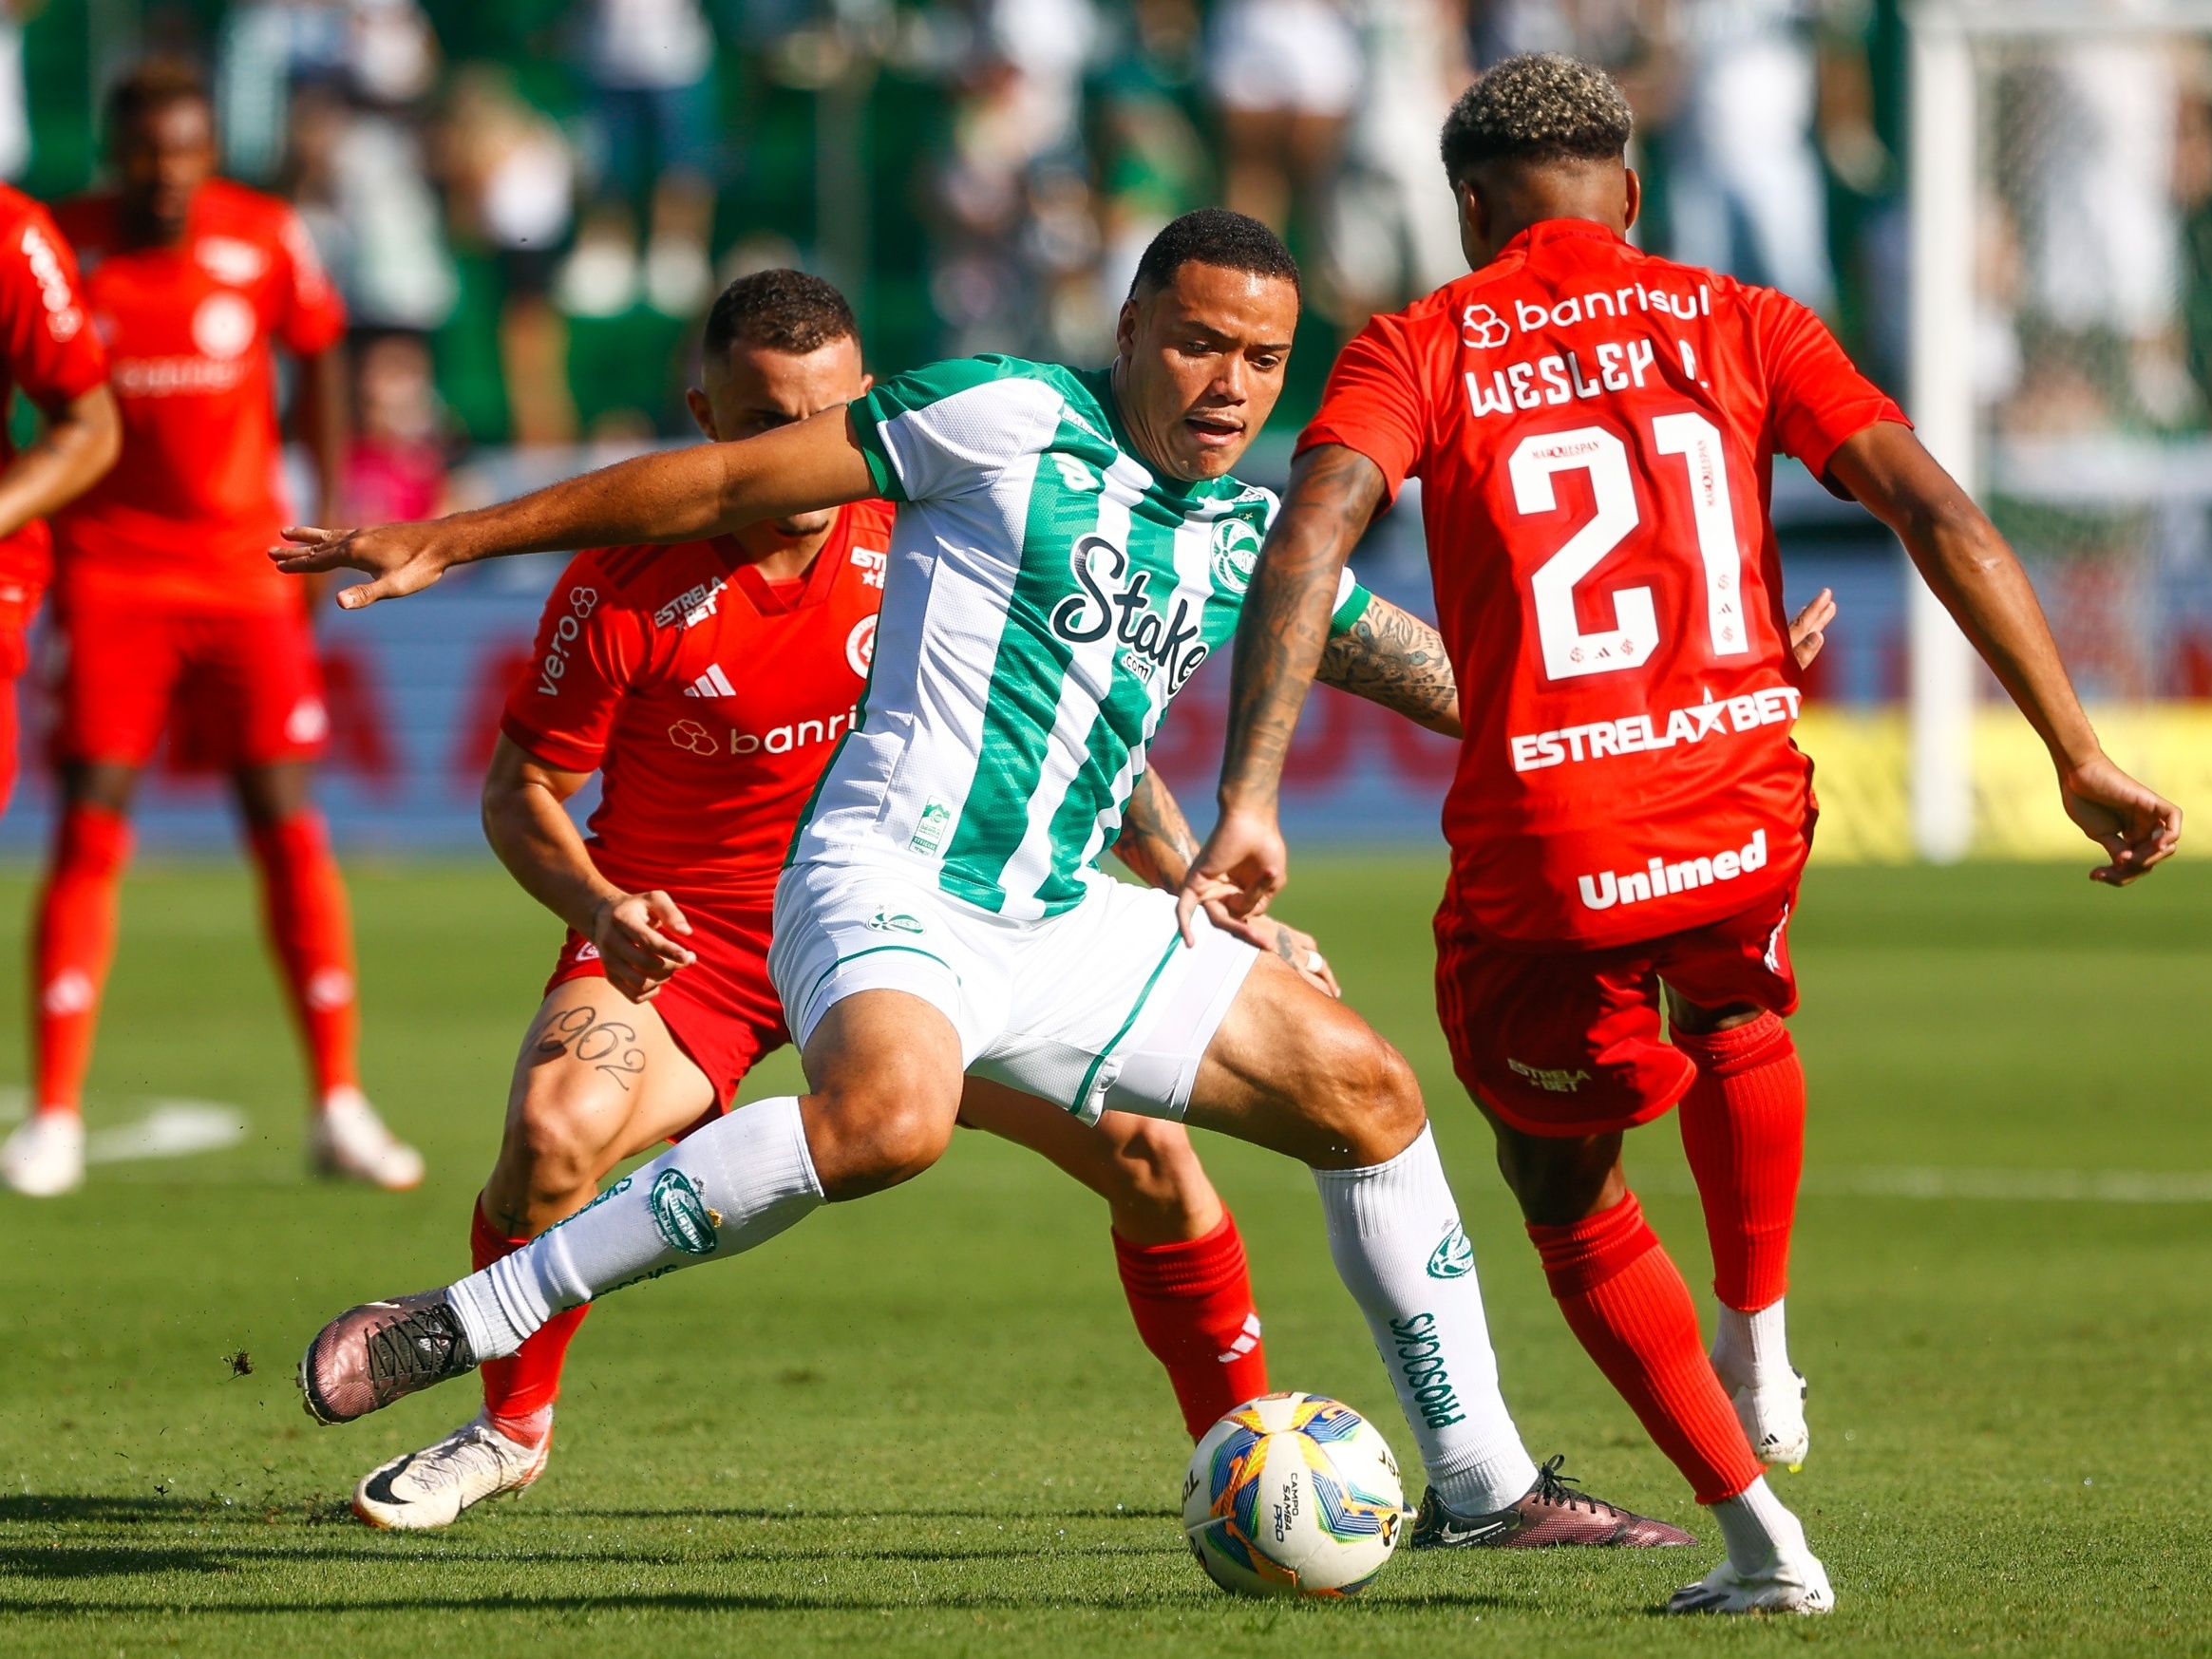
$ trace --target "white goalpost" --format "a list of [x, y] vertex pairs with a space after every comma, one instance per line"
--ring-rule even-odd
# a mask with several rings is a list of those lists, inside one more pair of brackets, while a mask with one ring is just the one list
[[[2070, 384], [2057, 368], [2036, 381], [2047, 359], [2086, 383], [2115, 363], [2106, 379], [2117, 385], [2131, 368], [2156, 405], [2162, 386], [2183, 384], [2174, 346], [2180, 324], [2168, 321], [2162, 347], [2147, 304], [2128, 297], [2165, 279], [2136, 268], [2164, 260], [2179, 273], [2179, 206], [2167, 203], [2165, 243], [2157, 235], [2159, 179], [2141, 179], [2127, 196], [2134, 212], [2089, 199], [2075, 217], [2131, 255], [2066, 246], [2064, 225], [2021, 222], [2060, 198], [2054, 169], [2080, 185], [2100, 176], [2077, 153], [2104, 142], [2103, 178], [2127, 179], [2127, 143], [2138, 174], [2155, 165], [2158, 113], [2129, 110], [2123, 92], [2131, 63], [2149, 65], [2148, 85], [2185, 85], [2189, 76], [2170, 64], [2212, 39], [2212, 0], [1923, 0], [1910, 8], [1909, 227], [1911, 243], [1909, 411], [1931, 452], [1981, 500], [2000, 473], [2022, 474], [2018, 456], [2061, 455], [2065, 465], [2013, 487], [2013, 499], [2035, 505], [2086, 503], [2108, 516], [2171, 511], [2176, 491], [2130, 492], [2114, 459], [2167, 475], [2176, 452], [2202, 450], [2204, 440], [2177, 435], [2184, 417], [2144, 418], [2123, 390], [2102, 410], [2061, 406]], [[1917, 575], [1906, 576], [1912, 839], [1920, 858], [1943, 863], [1964, 858], [1975, 842], [1974, 735], [1977, 669], [1967, 642]], [[2081, 578], [2089, 587], [2123, 583], [2121, 557], [2143, 562], [2153, 533], [2143, 531], [2139, 546]], [[2063, 436], [2013, 446], [2013, 464], [1992, 468], [1998, 427]], [[2006, 321], [1993, 330], [1992, 265], [2012, 259]], [[2094, 292], [2096, 256], [2105, 256], [2116, 279], [2102, 301]], [[1993, 393], [2007, 371], [2008, 349], [2014, 385]], [[2180, 317], [2179, 276], [2169, 311]], [[2156, 669], [2127, 681], [2147, 685]]]

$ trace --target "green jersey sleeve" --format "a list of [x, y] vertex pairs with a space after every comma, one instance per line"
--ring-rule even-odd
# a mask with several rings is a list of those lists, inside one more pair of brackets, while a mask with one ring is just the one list
[[1331, 618], [1331, 638], [1350, 632], [1366, 613], [1372, 601], [1373, 595], [1354, 579], [1348, 566], [1340, 574], [1335, 606]]
[[1063, 388], [1021, 360], [992, 355], [941, 362], [887, 380], [847, 406], [849, 428], [881, 497], [896, 501], [921, 501], [986, 489], [1019, 458], [1042, 451], [1057, 430], [1067, 401]]

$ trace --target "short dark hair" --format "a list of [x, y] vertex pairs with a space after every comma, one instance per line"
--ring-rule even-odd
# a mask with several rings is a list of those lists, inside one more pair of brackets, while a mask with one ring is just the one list
[[1616, 159], [1623, 156], [1634, 126], [1632, 110], [1616, 85], [1602, 70], [1561, 53], [1526, 53], [1502, 60], [1458, 98], [1443, 125], [1440, 147], [1446, 173], [1453, 183], [1463, 182], [1477, 166], [1495, 161], [1542, 163]]
[[705, 325], [704, 347], [709, 361], [718, 361], [737, 343], [804, 356], [844, 338], [859, 339], [859, 327], [847, 300], [834, 285], [806, 272], [790, 269], [769, 269], [729, 282], [713, 302]]
[[1298, 265], [1279, 236], [1260, 220], [1226, 209], [1212, 206], [1189, 212], [1170, 222], [1155, 236], [1141, 256], [1130, 292], [1132, 296], [1166, 288], [1185, 263], [1198, 262], [1289, 282], [1302, 292]]
[[111, 142], [131, 124], [153, 110], [179, 102], [197, 102], [213, 106], [206, 85], [198, 68], [185, 59], [161, 55], [142, 61], [110, 87], [105, 101], [106, 130]]

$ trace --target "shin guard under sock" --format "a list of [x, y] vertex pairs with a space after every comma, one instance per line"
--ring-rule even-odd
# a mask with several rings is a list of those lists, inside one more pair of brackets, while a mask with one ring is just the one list
[[822, 1202], [797, 1097], [776, 1097], [747, 1104], [703, 1126], [667, 1153], [616, 1182], [585, 1208], [537, 1235], [530, 1243], [448, 1288], [448, 1297], [479, 1362], [512, 1355], [557, 1313], [606, 1292], [671, 1271], [750, 1250], [791, 1226]]
[[69, 805], [61, 814], [46, 885], [40, 896], [33, 946], [32, 982], [36, 1110], [78, 1111], [91, 1055], [103, 989], [115, 949], [121, 883], [133, 841], [129, 825], [122, 815], [90, 806]]
[[251, 847], [260, 876], [266, 924], [309, 1054], [318, 1101], [336, 1089], [357, 1087], [357, 1010], [352, 934], [347, 893], [319, 812], [310, 809], [251, 830]]
[[1569, 1226], [1528, 1225], [1553, 1293], [1579, 1340], [1642, 1422], [1653, 1439], [1692, 1483], [1697, 1501], [1708, 1505], [1742, 1493], [1763, 1471], [1700, 1342], [1698, 1323], [1687, 1286], [1644, 1219], [1633, 1194], [1615, 1206]]
[[1268, 1390], [1260, 1323], [1252, 1295], [1245, 1254], [1232, 1216], [1225, 1209], [1219, 1225], [1198, 1239], [1153, 1245], [1135, 1245], [1115, 1233], [1113, 1240], [1121, 1280], [1142, 1340], [1167, 1371], [1188, 1431], [1195, 1442], [1233, 1407]]
[[1314, 1170], [1333, 1257], [1341, 1277], [1364, 1313], [1419, 1448], [1428, 1480], [1447, 1505], [1462, 1515], [1491, 1513], [1516, 1501], [1534, 1484], [1537, 1473], [1503, 1400], [1474, 1261], [1428, 1126], [1418, 1139], [1385, 1164], [1352, 1170]]
[[1701, 1197], [1714, 1265], [1714, 1289], [1723, 1307], [1751, 1313], [1780, 1301], [1787, 1291], [1789, 1244], [1803, 1159], [1806, 1098], [1803, 1071], [1790, 1036], [1780, 1019], [1769, 1012], [1744, 1026], [1702, 1036], [1675, 1031], [1672, 1041], [1697, 1065], [1697, 1076], [1678, 1107], [1683, 1145]]
[[[509, 1439], [524, 1444], [539, 1444], [549, 1428], [569, 1344], [589, 1310], [589, 1303], [555, 1314], [511, 1356], [486, 1361], [481, 1368], [486, 1418]], [[501, 1234], [484, 1216], [481, 1202], [473, 1207], [470, 1238], [472, 1268], [481, 1271], [526, 1245], [529, 1239]]]

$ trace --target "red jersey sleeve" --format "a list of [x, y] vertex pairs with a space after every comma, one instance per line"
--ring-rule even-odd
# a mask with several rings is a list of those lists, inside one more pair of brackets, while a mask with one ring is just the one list
[[1298, 439], [1296, 454], [1328, 443], [1343, 445], [1370, 458], [1385, 474], [1387, 508], [1407, 476], [1417, 471], [1427, 451], [1429, 426], [1421, 394], [1422, 380], [1400, 317], [1377, 315], [1343, 349], [1332, 370], [1319, 410]]
[[1776, 448], [1795, 458], [1825, 484], [1828, 464], [1837, 447], [1853, 435], [1882, 420], [1910, 424], [1901, 409], [1856, 368], [1832, 334], [1812, 311], [1780, 292], [1767, 292], [1757, 314], [1760, 354], [1769, 391], [1769, 416]]
[[103, 383], [109, 373], [105, 351], [88, 319], [74, 255], [44, 210], [32, 206], [0, 239], [0, 330], [4, 330], [7, 362], [15, 382], [33, 403], [49, 411]]
[[655, 630], [650, 616], [621, 599], [596, 554], [587, 553], [573, 560], [546, 601], [529, 666], [511, 692], [501, 724], [504, 734], [538, 759], [565, 771], [589, 772], [599, 768], [622, 695], [652, 673]]
[[325, 271], [307, 230], [295, 213], [286, 207], [277, 226], [277, 250], [272, 284], [274, 309], [269, 327], [286, 349], [297, 355], [313, 355], [331, 348], [343, 337], [348, 324], [343, 301]]

